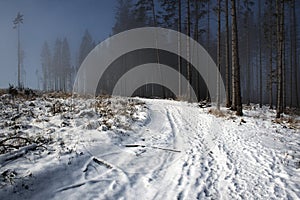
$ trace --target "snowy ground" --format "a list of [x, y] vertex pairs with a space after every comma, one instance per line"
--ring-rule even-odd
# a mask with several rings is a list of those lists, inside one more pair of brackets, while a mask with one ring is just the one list
[[117, 98], [92, 100], [88, 99], [57, 98], [43, 97], [22, 103], [18, 100], [14, 103], [3, 95], [0, 104], [1, 109], [0, 140], [0, 199], [300, 199], [300, 136], [299, 117], [285, 115], [283, 120], [279, 121], [274, 120], [275, 112], [266, 108], [259, 109], [254, 105], [246, 108], [244, 117], [236, 117], [223, 107], [224, 116], [218, 117], [208, 113], [210, 108], [201, 108], [196, 104], [166, 100], [134, 99]]

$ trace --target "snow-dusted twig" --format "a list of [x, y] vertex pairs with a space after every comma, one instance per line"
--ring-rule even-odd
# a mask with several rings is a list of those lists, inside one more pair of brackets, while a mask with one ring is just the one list
[[0, 147], [2, 145], [6, 145], [4, 143], [7, 141], [15, 139], [19, 139], [24, 140], [28, 143], [31, 142], [26, 138], [18, 136], [13, 136], [15, 137], [11, 137], [1, 140], [0, 143]]
[[38, 146], [38, 145], [34, 143], [34, 144], [29, 145], [21, 148], [16, 151], [12, 152], [8, 154], [0, 155], [0, 164], [3, 166], [5, 162], [12, 160], [14, 160], [18, 158], [23, 156], [24, 155], [29, 151], [35, 150]]
[[180, 153], [181, 151], [179, 150], [167, 148], [160, 147], [154, 146], [149, 146], [138, 144], [127, 144], [123, 146], [128, 147], [138, 147], [149, 148], [158, 149], [162, 150], [175, 152]]

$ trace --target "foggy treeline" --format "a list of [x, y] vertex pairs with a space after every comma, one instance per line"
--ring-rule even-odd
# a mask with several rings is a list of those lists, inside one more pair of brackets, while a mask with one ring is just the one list
[[92, 38], [88, 30], [86, 30], [82, 39], [78, 52], [78, 56], [73, 65], [71, 59], [71, 52], [68, 40], [65, 38], [62, 40], [61, 38], [57, 38], [54, 44], [53, 50], [51, 50], [50, 46], [46, 40], [42, 48], [41, 57], [42, 73], [39, 78], [39, 82], [43, 90], [48, 91], [58, 91], [71, 92], [76, 74], [76, 73], [81, 64], [90, 51], [95, 47], [95, 43]]
[[[222, 75], [223, 80], [226, 86], [227, 98], [226, 107], [235, 107], [237, 99], [246, 104], [252, 103], [267, 104], [271, 107], [276, 107], [279, 114], [283, 112], [285, 107], [300, 107], [299, 100], [299, 19], [299, 1], [291, 0], [264, 0], [258, 1], [248, 0], [132, 0], [118, 0], [115, 12], [115, 24], [112, 28], [112, 35], [130, 29], [139, 27], [154, 26], [168, 28], [184, 33], [200, 43], [209, 53], [217, 64]], [[43, 82], [43, 90], [59, 90], [70, 91], [76, 71], [87, 54], [96, 45], [87, 30], [82, 40], [74, 66], [70, 64], [70, 52], [67, 40], [56, 39], [53, 56], [46, 42], [42, 52]], [[202, 80], [198, 75], [192, 74], [188, 63], [182, 63], [177, 61], [177, 69], [199, 88], [206, 88]], [[209, 99], [208, 89], [195, 89], [199, 99]], [[146, 87], [139, 90], [140, 95], [146, 94], [149, 89]], [[166, 97], [167, 90], [163, 88], [161, 96]], [[236, 22], [236, 28], [234, 28], [234, 11]], [[238, 38], [231, 37], [236, 35]]]

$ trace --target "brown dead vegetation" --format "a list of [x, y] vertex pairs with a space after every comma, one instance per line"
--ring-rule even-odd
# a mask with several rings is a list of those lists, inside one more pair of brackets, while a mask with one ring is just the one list
[[274, 123], [280, 124], [281, 125], [286, 128], [295, 129], [296, 129], [300, 130], [300, 121], [299, 116], [297, 120], [296, 116], [287, 116], [289, 117], [285, 117], [277, 118], [271, 121]]
[[212, 109], [209, 109], [208, 113], [213, 115], [217, 117], [226, 117], [226, 114], [220, 110], [219, 110], [215, 108], [210, 108]]

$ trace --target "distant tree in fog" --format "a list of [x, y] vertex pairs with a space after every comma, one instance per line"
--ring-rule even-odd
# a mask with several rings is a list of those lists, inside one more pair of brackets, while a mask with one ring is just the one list
[[20, 24], [23, 24], [23, 20], [24, 20], [23, 16], [19, 11], [16, 17], [13, 22], [14, 23], [14, 27], [12, 28], [16, 28], [18, 32], [18, 87], [20, 88], [22, 84], [21, 81], [21, 55], [20, 38]]
[[51, 52], [49, 46], [47, 42], [45, 42], [42, 48], [41, 56], [42, 72], [42, 80], [43, 90], [47, 91], [53, 89], [52, 82], [52, 77], [53, 77], [51, 69], [51, 63], [52, 61], [51, 56]]
[[71, 60], [70, 49], [69, 44], [66, 37], [63, 41], [59, 38], [57, 38], [54, 46], [53, 57], [51, 53], [49, 46], [47, 42], [45, 42], [42, 48], [41, 57], [42, 71], [42, 75], [43, 90], [47, 91], [51, 90], [62, 91], [70, 91], [72, 88], [73, 74], [73, 70], [71, 64]]
[[95, 42], [93, 41], [92, 37], [89, 32], [90, 31], [86, 30], [83, 37], [82, 38], [81, 44], [80, 44], [78, 60], [78, 64], [77, 71], [78, 69], [86, 57], [95, 46]]
[[70, 91], [72, 86], [72, 75], [71, 60], [70, 49], [69, 44], [67, 38], [64, 38], [63, 42], [62, 43], [62, 65], [61, 76], [62, 74], [61, 81], [61, 89], [64, 91]]
[[59, 84], [60, 82], [62, 66], [62, 42], [60, 38], [57, 38], [55, 42], [54, 49], [52, 64], [52, 71], [54, 75], [54, 90], [58, 91], [59, 90], [61, 89]]

